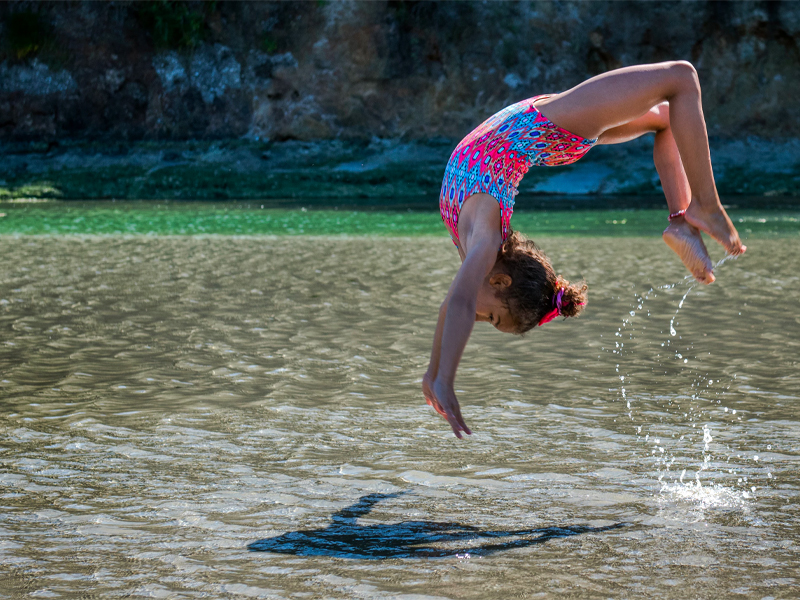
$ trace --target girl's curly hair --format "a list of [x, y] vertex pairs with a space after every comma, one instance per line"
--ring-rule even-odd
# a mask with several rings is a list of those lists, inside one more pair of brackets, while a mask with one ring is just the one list
[[563, 288], [561, 315], [570, 317], [577, 316], [586, 305], [588, 285], [583, 281], [573, 285], [555, 273], [547, 257], [532, 240], [528, 240], [518, 232], [512, 231], [504, 242], [498, 253], [497, 266], [511, 277], [512, 282], [510, 286], [500, 293], [501, 300], [506, 304], [516, 325], [516, 333], [521, 335], [536, 326], [542, 318], [555, 307], [555, 295]]

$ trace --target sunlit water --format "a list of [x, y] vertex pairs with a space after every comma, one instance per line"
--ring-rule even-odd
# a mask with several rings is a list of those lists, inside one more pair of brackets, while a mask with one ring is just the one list
[[800, 442], [800, 284], [798, 239], [749, 241], [746, 256], [719, 265], [715, 285], [691, 287], [682, 267], [658, 238], [554, 238], [538, 240], [567, 278], [586, 277], [591, 297], [585, 315], [515, 339], [479, 323], [466, 352], [456, 385], [473, 436], [460, 442], [424, 402], [420, 392], [437, 311], [459, 262], [450, 241], [442, 238], [163, 237], [3, 237], [0, 241], [4, 267], [0, 273], [0, 498], [0, 593], [3, 597], [336, 598], [756, 598], [797, 596], [800, 547], [798, 461]]

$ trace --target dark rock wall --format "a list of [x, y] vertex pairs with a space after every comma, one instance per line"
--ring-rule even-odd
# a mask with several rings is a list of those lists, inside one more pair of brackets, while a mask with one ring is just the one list
[[461, 137], [485, 117], [509, 103], [535, 94], [563, 90], [589, 77], [615, 67], [671, 59], [690, 59], [700, 72], [705, 112], [711, 134], [721, 138], [791, 138], [800, 135], [797, 102], [800, 92], [800, 2], [366, 2], [332, 1], [328, 2], [155, 2], [8, 2], [0, 5], [0, 140], [113, 139], [204, 139], [244, 137], [263, 140], [370, 139], [374, 137], [408, 140]]

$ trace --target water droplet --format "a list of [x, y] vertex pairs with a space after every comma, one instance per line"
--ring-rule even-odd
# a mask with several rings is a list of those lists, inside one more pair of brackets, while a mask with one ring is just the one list
[[710, 434], [710, 429], [708, 425], [704, 425], [703, 428], [704, 435], [703, 437], [704, 447], [704, 451], [709, 451], [709, 444], [714, 440]]

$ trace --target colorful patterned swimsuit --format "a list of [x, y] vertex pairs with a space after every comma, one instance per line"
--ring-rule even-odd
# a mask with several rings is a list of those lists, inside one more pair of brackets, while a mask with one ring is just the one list
[[459, 213], [465, 199], [476, 193], [486, 193], [497, 199], [501, 209], [502, 240], [508, 237], [517, 187], [530, 166], [556, 166], [570, 164], [580, 159], [596, 143], [598, 139], [584, 139], [557, 126], [541, 114], [534, 105], [535, 101], [549, 96], [540, 95], [509, 106], [489, 118], [461, 141], [453, 152], [446, 167], [440, 195], [440, 212], [453, 240], [457, 246]]

